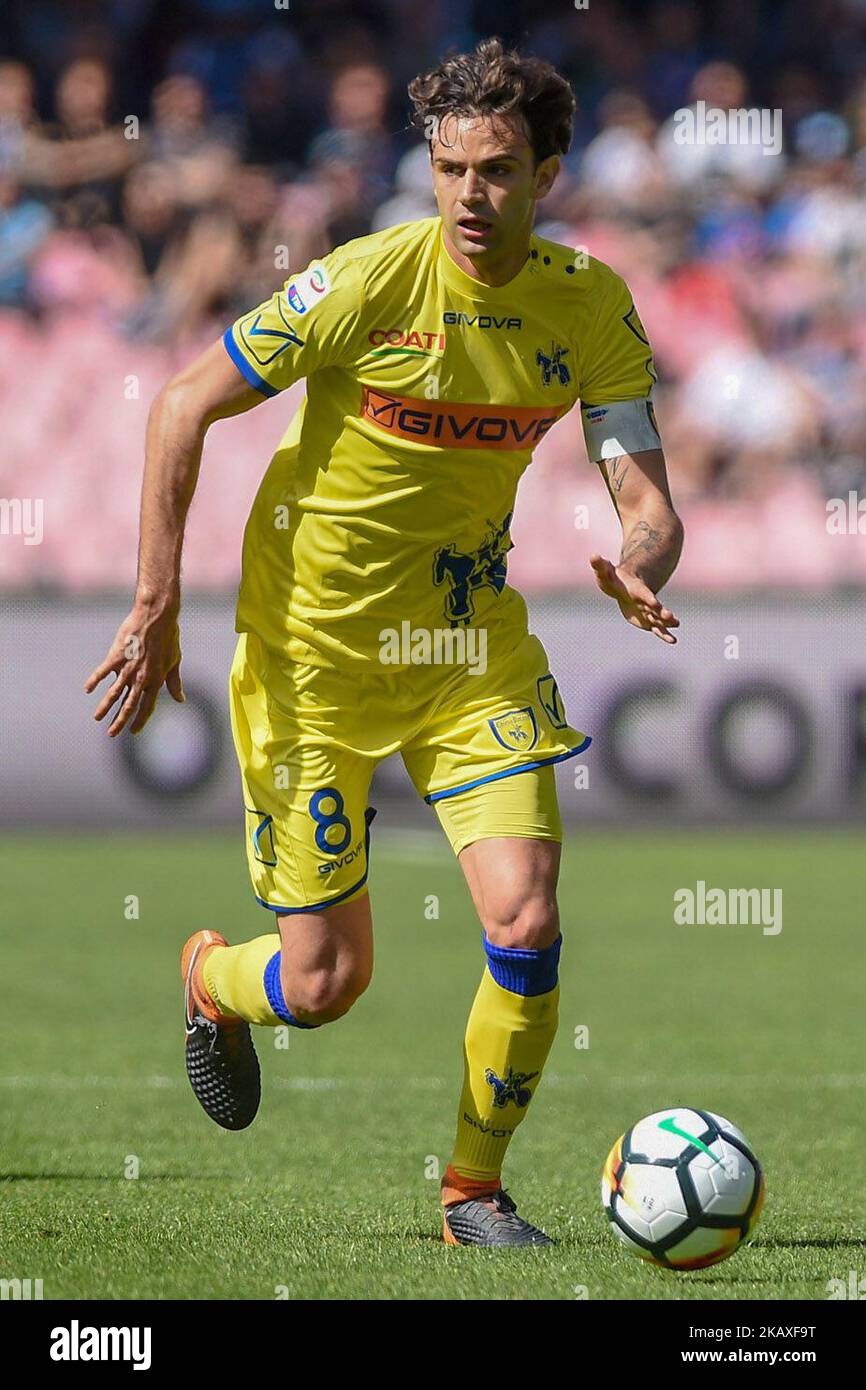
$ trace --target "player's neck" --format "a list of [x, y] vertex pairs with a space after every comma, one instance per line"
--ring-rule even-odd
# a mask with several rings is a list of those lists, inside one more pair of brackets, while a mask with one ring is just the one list
[[447, 254], [460, 270], [480, 284], [493, 288], [505, 286], [519, 273], [529, 256], [530, 244], [530, 234], [518, 244], [492, 259], [485, 256], [470, 258], [461, 254], [455, 247], [447, 232], [443, 227], [444, 248]]

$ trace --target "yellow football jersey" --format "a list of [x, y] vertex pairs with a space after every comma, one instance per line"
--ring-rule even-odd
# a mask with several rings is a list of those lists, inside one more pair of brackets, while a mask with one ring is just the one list
[[236, 625], [295, 660], [313, 665], [349, 666], [379, 661], [385, 633], [400, 632], [404, 623], [428, 631], [526, 621], [523, 599], [505, 583], [509, 532], [518, 481], [543, 435], [577, 402], [610, 403], [648, 396], [654, 381], [651, 351], [625, 283], [608, 266], [536, 235], [522, 270], [503, 287], [488, 287], [461, 271], [445, 249], [438, 217], [399, 226], [346, 244], [312, 265], [225, 332], [225, 348], [250, 383], [268, 397], [306, 377], [306, 399], [289, 426], [263, 479], [246, 528]]

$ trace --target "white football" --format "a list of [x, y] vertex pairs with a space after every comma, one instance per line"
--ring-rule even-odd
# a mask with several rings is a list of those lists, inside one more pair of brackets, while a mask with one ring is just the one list
[[602, 1178], [602, 1201], [613, 1234], [629, 1251], [663, 1268], [694, 1271], [730, 1256], [755, 1227], [764, 1198], [764, 1180], [761, 1168], [742, 1132], [721, 1115], [692, 1108], [676, 1107], [654, 1113], [638, 1122], [616, 1141], [605, 1162]]

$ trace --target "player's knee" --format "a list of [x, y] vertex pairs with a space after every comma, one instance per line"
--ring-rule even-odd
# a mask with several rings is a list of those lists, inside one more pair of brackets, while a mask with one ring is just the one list
[[312, 970], [283, 983], [286, 1000], [293, 1014], [322, 1023], [335, 1021], [346, 1014], [368, 986], [371, 972], [359, 964], [351, 964], [341, 968]]
[[488, 938], [493, 944], [502, 947], [541, 950], [553, 944], [560, 932], [558, 908], [555, 895], [542, 889], [536, 889], [522, 894], [506, 895], [487, 905], [482, 923]]

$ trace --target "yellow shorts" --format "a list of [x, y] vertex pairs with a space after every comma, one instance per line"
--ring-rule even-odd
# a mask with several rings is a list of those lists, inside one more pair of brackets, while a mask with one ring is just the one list
[[349, 899], [363, 891], [368, 871], [370, 809], [367, 800], [373, 771], [381, 760], [399, 750], [418, 793], [435, 808], [456, 854], [477, 839], [505, 835], [561, 840], [553, 765], [585, 750], [591, 739], [570, 727], [541, 642], [522, 629], [511, 642], [496, 641], [497, 658], [476, 674], [466, 664], [417, 666], [359, 674], [291, 662], [250, 633], [240, 634], [231, 674], [230, 695], [232, 728], [243, 782], [248, 864], [255, 894], [261, 904], [279, 913], [309, 911]]

